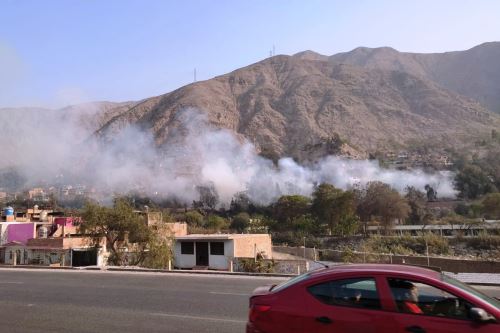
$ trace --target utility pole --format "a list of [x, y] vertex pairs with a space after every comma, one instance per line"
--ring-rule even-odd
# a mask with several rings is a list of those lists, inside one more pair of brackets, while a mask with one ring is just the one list
[[303, 254], [305, 260], [306, 258], [306, 237], [305, 236], [303, 237], [304, 241], [304, 253]]
[[427, 239], [423, 238], [425, 239], [426, 250], [427, 260], [427, 265], [430, 266], [429, 248], [428, 244]]
[[194, 68], [194, 82], [198, 81], [197, 80], [197, 75], [196, 68]]

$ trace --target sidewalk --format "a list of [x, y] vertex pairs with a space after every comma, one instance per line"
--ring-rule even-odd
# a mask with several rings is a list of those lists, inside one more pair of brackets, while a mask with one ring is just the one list
[[[280, 278], [290, 278], [296, 275], [269, 273], [256, 273], [234, 272], [223, 271], [201, 270], [170, 270], [152, 269], [137, 267], [118, 267], [114, 266], [106, 267], [93, 266], [85, 267], [58, 267], [36, 266], [22, 266], [0, 265], [0, 269], [4, 268], [31, 269], [63, 270], [82, 271], [93, 271], [128, 272], [140, 272], [159, 273], [170, 274], [168, 273], [219, 275], [246, 276]], [[500, 274], [496, 273], [461, 273], [443, 272], [443, 273], [460, 281], [473, 285], [500, 286]], [[316, 262], [315, 264], [310, 266], [311, 270], [324, 267]], [[332, 266], [340, 263], [330, 263], [324, 262]]]

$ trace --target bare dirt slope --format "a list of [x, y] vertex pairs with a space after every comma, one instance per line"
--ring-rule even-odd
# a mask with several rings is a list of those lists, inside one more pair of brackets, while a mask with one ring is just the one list
[[[265, 156], [292, 156], [300, 160], [317, 157], [329, 153], [339, 153], [355, 157], [362, 156], [364, 152], [415, 140], [432, 138], [457, 145], [481, 133], [488, 133], [499, 125], [499, 117], [478, 102], [441, 86], [418, 69], [406, 70], [404, 66], [396, 71], [389, 66], [369, 66], [365, 63], [353, 61], [353, 55], [340, 60], [325, 57], [309, 52], [293, 56], [276, 56], [216, 78], [191, 84], [167, 94], [142, 101], [125, 112], [121, 112], [107, 122], [98, 132], [102, 137], [111, 137], [123, 126], [132, 123], [153, 132], [158, 144], [167, 144], [177, 130], [180, 124], [176, 115], [185, 108], [193, 107], [207, 114], [209, 122], [214, 126], [229, 129], [253, 142]], [[344, 60], [349, 58], [351, 64], [345, 64]], [[395, 60], [386, 60], [392, 64]]]

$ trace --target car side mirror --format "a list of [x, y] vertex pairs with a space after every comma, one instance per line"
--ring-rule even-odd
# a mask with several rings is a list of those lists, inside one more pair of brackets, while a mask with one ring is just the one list
[[472, 307], [469, 311], [470, 316], [474, 321], [483, 323], [490, 322], [494, 322], [496, 321], [494, 317], [488, 314], [484, 309], [480, 308], [476, 308]]

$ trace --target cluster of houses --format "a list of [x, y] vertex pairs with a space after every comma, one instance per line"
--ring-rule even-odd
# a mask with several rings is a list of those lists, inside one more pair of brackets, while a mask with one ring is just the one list
[[[36, 204], [33, 208], [22, 211], [15, 211], [11, 206], [3, 209], [0, 218], [0, 264], [15, 265], [72, 266], [105, 266], [109, 255], [105, 237], [98, 239], [88, 237], [79, 233], [79, 224], [84, 222], [80, 218], [64, 216], [62, 212], [40, 209]], [[232, 270], [234, 262], [241, 258], [254, 258], [259, 254], [268, 259], [272, 258], [272, 248], [270, 235], [264, 234], [188, 234], [186, 223], [166, 223], [174, 238], [174, 267], [182, 269], [201, 269]], [[161, 212], [136, 212], [145, 216], [144, 222], [149, 225], [162, 222]]]
[[13, 192], [0, 189], [0, 203], [16, 200], [29, 200], [33, 202], [44, 203], [48, 203], [53, 198], [62, 201], [74, 200], [74, 199], [82, 197], [90, 197], [97, 194], [96, 193], [95, 189], [89, 188], [85, 185], [79, 184], [73, 185], [50, 186], [44, 187], [34, 187], [24, 191]]
[[401, 170], [406, 170], [416, 168], [431, 168], [437, 170], [447, 170], [452, 169], [453, 163], [448, 155], [444, 153], [433, 153], [423, 154], [416, 152], [399, 151], [401, 152], [387, 151], [384, 155], [383, 159], [388, 165], [390, 167]]

